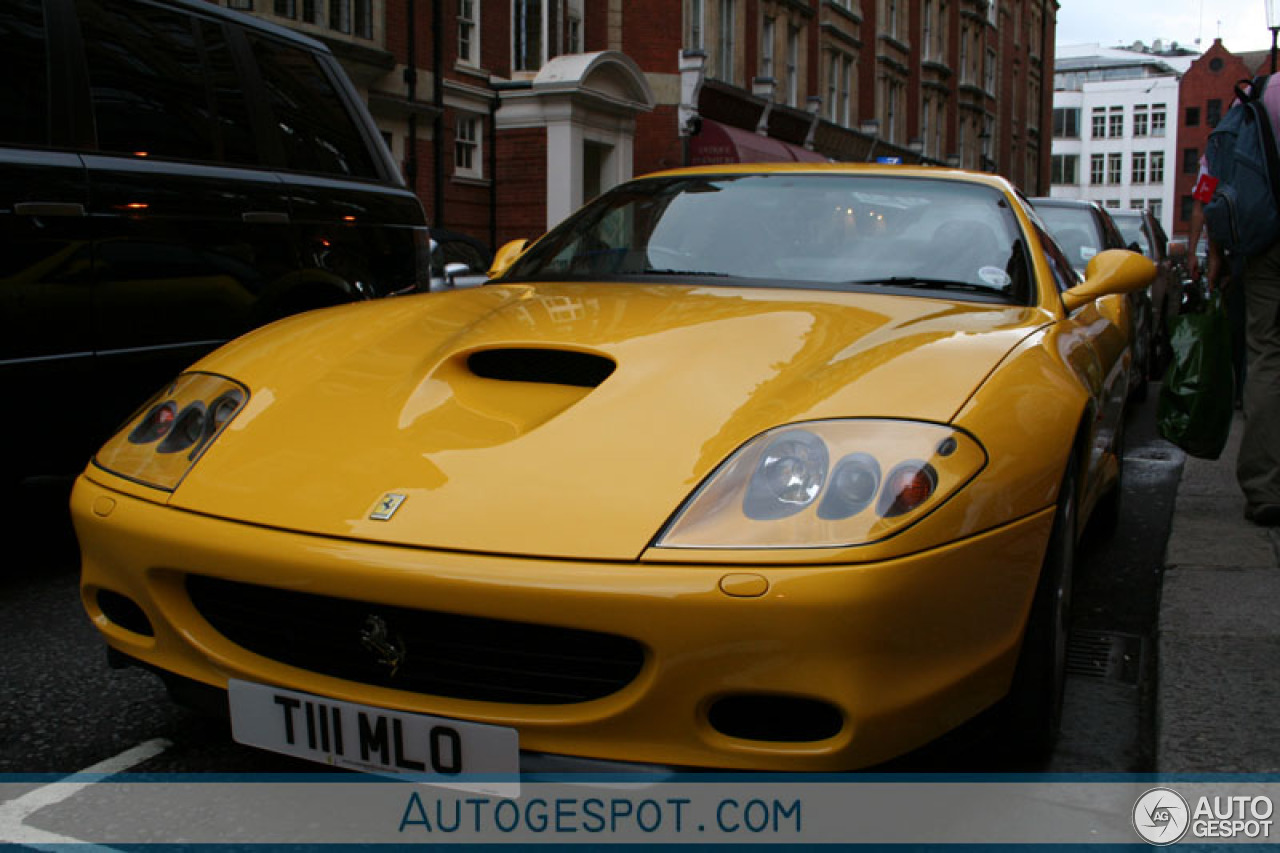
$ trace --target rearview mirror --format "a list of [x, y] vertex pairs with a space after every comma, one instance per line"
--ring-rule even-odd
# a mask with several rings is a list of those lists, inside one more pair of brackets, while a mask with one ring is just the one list
[[509, 242], [502, 246], [496, 254], [488, 272], [489, 279], [496, 279], [503, 275], [526, 249], [530, 241], [526, 239], [517, 239]]
[[1089, 261], [1084, 282], [1062, 293], [1063, 304], [1069, 312], [1102, 296], [1127, 293], [1148, 286], [1155, 278], [1156, 268], [1153, 262], [1142, 255], [1124, 249], [1112, 249], [1101, 252]]

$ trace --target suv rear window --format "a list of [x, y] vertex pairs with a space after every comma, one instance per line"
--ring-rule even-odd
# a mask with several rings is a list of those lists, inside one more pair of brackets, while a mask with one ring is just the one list
[[315, 56], [303, 50], [262, 38], [250, 37], [268, 91], [270, 103], [283, 138], [287, 168], [298, 171], [341, 175], [350, 177], [375, 178], [377, 173], [368, 151], [368, 145], [343, 105], [345, 100], [332, 84]]
[[0, 76], [5, 82], [0, 88], [0, 115], [6, 118], [0, 125], [0, 142], [24, 145], [47, 145], [45, 120], [48, 88], [42, 3], [38, 0], [6, 0], [0, 7]]

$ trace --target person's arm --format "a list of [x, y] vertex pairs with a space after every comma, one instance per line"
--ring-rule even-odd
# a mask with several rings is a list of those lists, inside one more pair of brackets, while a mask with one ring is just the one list
[[[1191, 214], [1187, 247], [1187, 268], [1189, 276], [1193, 280], [1197, 279], [1200, 272], [1198, 256], [1198, 247], [1204, 224], [1203, 202], [1197, 197], [1193, 197], [1193, 202]], [[1209, 245], [1210, 254], [1212, 254], [1214, 247], [1211, 239]]]

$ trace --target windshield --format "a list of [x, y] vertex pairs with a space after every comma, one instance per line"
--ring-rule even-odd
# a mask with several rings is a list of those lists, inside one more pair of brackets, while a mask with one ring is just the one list
[[1091, 209], [1087, 207], [1041, 205], [1036, 207], [1037, 213], [1075, 270], [1083, 275], [1088, 263], [1104, 246], [1104, 240]]
[[1028, 304], [1032, 296], [1024, 241], [1017, 221], [1003, 194], [994, 188], [959, 180], [877, 175], [773, 175], [687, 176], [640, 180], [614, 189], [554, 229], [515, 264], [502, 281], [588, 280], [592, 281], [673, 280], [752, 286], [840, 289], [891, 288], [946, 292], [948, 296]]

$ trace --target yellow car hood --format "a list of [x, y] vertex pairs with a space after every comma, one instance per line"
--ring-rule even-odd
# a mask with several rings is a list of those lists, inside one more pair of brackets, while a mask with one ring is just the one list
[[[828, 417], [891, 417], [947, 422], [1015, 344], [1047, 321], [1044, 312], [1033, 309], [876, 294], [674, 286], [561, 284], [495, 286], [339, 308], [293, 318], [234, 342], [196, 367], [238, 379], [251, 389], [251, 401], [195, 466], [170, 499], [176, 507], [283, 529], [440, 549], [602, 560], [635, 560], [700, 482], [739, 445], [774, 425]], [[614, 370], [594, 388], [566, 385], [560, 368], [526, 367], [528, 348], [585, 353], [589, 365]], [[389, 520], [372, 518], [390, 494], [404, 498]]]

